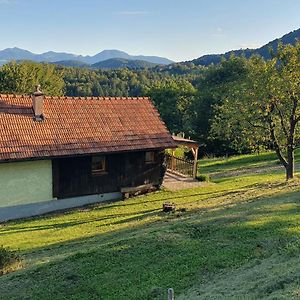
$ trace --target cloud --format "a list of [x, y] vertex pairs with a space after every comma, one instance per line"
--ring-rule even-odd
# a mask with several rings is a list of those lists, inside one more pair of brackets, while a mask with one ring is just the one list
[[148, 11], [121, 11], [116, 14], [120, 15], [129, 16], [133, 15], [131, 16], [137, 15], [135, 16], [142, 15], [147, 15], [151, 13]]
[[214, 33], [212, 33], [213, 38], [214, 37], [225, 37], [226, 35], [224, 31], [221, 27], [219, 27], [217, 28], [216, 29]]
[[246, 48], [253, 49], [260, 48], [261, 46], [261, 44], [257, 43], [253, 43], [249, 44], [240, 44], [235, 47], [235, 48], [240, 49], [248, 49]]

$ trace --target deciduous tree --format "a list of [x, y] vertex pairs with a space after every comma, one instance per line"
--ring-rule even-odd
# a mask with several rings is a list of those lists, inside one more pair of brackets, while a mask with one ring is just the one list
[[243, 142], [248, 143], [249, 147], [270, 147], [274, 149], [279, 160], [286, 170], [286, 180], [291, 179], [294, 175], [294, 153], [299, 129], [298, 126], [300, 119], [300, 44], [299, 42], [294, 46], [289, 45], [285, 46], [280, 45], [278, 51], [271, 60], [267, 61], [260, 57], [254, 57], [248, 60], [247, 67], [248, 70], [246, 78], [236, 82], [228, 88], [227, 95], [223, 103], [218, 109], [218, 113], [214, 120], [213, 128], [213, 132], [218, 135], [230, 137], [236, 140], [236, 143]]
[[41, 64], [30, 62], [24, 62], [20, 63], [14, 62], [10, 62], [0, 68], [0, 89], [1, 93], [8, 93], [29, 94], [34, 91], [34, 89], [37, 84], [40, 84], [44, 93], [48, 95], [63, 95], [64, 86], [64, 82], [62, 76], [54, 65], [46, 64]]

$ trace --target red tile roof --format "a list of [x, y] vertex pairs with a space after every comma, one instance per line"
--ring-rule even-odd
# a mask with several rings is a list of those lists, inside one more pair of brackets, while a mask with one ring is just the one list
[[29, 159], [33, 158], [37, 159], [41, 158], [99, 153], [106, 153], [175, 147], [176, 145], [154, 106], [149, 98], [141, 97], [137, 98], [87, 97], [45, 97], [44, 108], [45, 121], [41, 122], [34, 121], [31, 96], [9, 95], [0, 95], [0, 161]]

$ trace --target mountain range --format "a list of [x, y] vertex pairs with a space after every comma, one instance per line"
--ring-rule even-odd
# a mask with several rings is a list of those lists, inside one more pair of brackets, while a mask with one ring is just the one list
[[139, 55], [135, 56], [119, 50], [104, 50], [100, 52], [93, 56], [87, 56], [77, 55], [69, 53], [51, 51], [40, 54], [36, 54], [26, 50], [15, 47], [13, 48], [8, 48], [0, 51], [0, 64], [4, 64], [12, 60], [20, 61], [21, 60], [28, 60], [38, 62], [46, 62], [51, 63], [72, 61], [73, 63], [77, 62], [77, 65], [83, 64], [90, 65], [111, 59], [119, 59], [134, 60], [143, 61], [158, 65], [165, 65], [173, 63], [173, 61], [166, 58], [155, 56], [149, 56]]
[[[132, 69], [151, 68], [160, 65], [171, 65], [166, 68], [172, 68], [173, 61], [167, 58], [155, 56], [149, 56], [139, 55], [135, 56], [119, 50], [104, 50], [93, 56], [89, 56], [77, 55], [69, 53], [49, 51], [41, 54], [36, 54], [26, 50], [15, 47], [13, 48], [8, 48], [0, 51], [0, 65], [4, 64], [12, 60], [20, 61], [27, 60], [38, 62], [42, 62], [53, 63], [59, 65], [71, 67], [82, 67], [91, 68], [110, 69], [127, 68]], [[295, 44], [296, 40], [300, 40], [300, 28], [287, 34], [278, 39], [276, 39], [261, 47], [256, 49], [244, 49], [234, 50], [221, 54], [217, 54], [205, 55], [190, 61], [183, 62], [178, 64], [187, 64], [191, 63], [198, 65], [207, 66], [211, 64], [217, 64], [221, 62], [222, 58], [228, 58], [232, 55], [249, 57], [255, 54], [260, 55], [269, 60], [270, 56], [270, 47], [276, 52], [277, 47], [280, 41], [284, 44]]]
[[253, 55], [256, 54], [260, 55], [266, 59], [270, 59], [270, 54], [269, 49], [271, 48], [276, 52], [279, 42], [281, 42], [285, 45], [286, 44], [295, 44], [297, 40], [300, 40], [300, 28], [296, 30], [289, 33], [285, 35], [280, 38], [276, 39], [261, 47], [256, 49], [244, 49], [234, 50], [227, 52], [223, 54], [219, 54], [205, 55], [193, 60], [183, 63], [188, 63], [192, 62], [196, 65], [200, 65], [207, 66], [211, 64], [217, 64], [221, 62], [222, 58], [228, 58], [232, 55], [239, 56], [243, 55], [248, 58]]

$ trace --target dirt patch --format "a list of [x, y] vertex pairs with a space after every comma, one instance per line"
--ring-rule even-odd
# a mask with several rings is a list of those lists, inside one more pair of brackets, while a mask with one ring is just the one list
[[188, 178], [179, 176], [175, 174], [169, 173], [167, 172], [164, 178], [163, 185], [166, 189], [173, 191], [176, 191], [185, 189], [189, 189], [199, 187], [204, 187], [210, 185], [214, 184], [213, 183], [205, 182], [201, 182], [192, 178]]
[[222, 178], [227, 177], [234, 177], [244, 175], [263, 174], [265, 174], [278, 171], [284, 171], [284, 170], [283, 166], [279, 165], [274, 165], [276, 166], [255, 167], [251, 168], [244, 168], [236, 170], [232, 170], [223, 172], [216, 172], [210, 173], [210, 176], [214, 179]]

